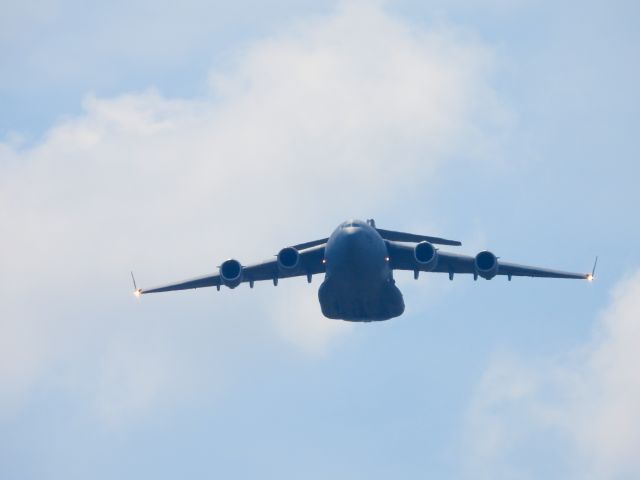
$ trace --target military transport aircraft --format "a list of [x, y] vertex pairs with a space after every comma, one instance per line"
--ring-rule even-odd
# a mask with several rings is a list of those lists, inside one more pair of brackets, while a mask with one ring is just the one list
[[374, 219], [365, 221], [349, 220], [339, 225], [330, 237], [283, 248], [273, 259], [244, 266], [238, 260], [228, 259], [221, 264], [216, 273], [150, 289], [138, 289], [133, 278], [135, 295], [215, 286], [219, 290], [222, 285], [232, 289], [245, 282], [253, 288], [255, 281], [271, 280], [275, 286], [281, 278], [305, 276], [310, 284], [313, 274], [325, 273], [325, 277], [318, 292], [322, 312], [327, 318], [354, 321], [379, 321], [399, 316], [405, 311], [403, 297], [393, 278], [393, 270], [412, 270], [416, 280], [421, 272], [444, 272], [453, 280], [455, 274], [472, 274], [475, 281], [479, 277], [489, 280], [498, 275], [506, 275], [510, 281], [513, 276], [521, 276], [594, 280], [595, 264], [591, 273], [571, 273], [504, 262], [489, 251], [481, 251], [475, 257], [440, 251], [434, 245], [460, 246], [461, 242], [435, 237], [376, 228]]

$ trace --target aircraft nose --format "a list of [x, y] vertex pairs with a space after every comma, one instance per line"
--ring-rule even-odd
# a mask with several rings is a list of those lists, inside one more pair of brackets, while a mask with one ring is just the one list
[[349, 246], [353, 246], [358, 243], [360, 239], [364, 238], [364, 233], [362, 228], [353, 226], [355, 227], [347, 227], [343, 229], [343, 233], [342, 238], [344, 239], [344, 243]]
[[361, 282], [378, 276], [384, 261], [384, 255], [380, 249], [381, 245], [375, 243], [376, 238], [366, 229], [359, 226], [344, 226], [331, 241], [325, 253], [327, 260], [327, 273], [331, 275], [337, 275], [344, 280], [350, 282]]
[[362, 228], [356, 227], [345, 227], [342, 231], [337, 243], [338, 245], [337, 253], [341, 260], [347, 260], [351, 262], [363, 262], [368, 260], [368, 248], [369, 240], [366, 233]]

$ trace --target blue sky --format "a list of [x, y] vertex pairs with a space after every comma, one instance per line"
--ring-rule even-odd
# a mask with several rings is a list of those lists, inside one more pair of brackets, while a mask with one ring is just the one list
[[[4, 479], [221, 477], [226, 478], [553, 478], [628, 479], [640, 475], [640, 374], [635, 366], [640, 334], [640, 230], [636, 218], [638, 166], [638, 6], [632, 2], [567, 2], [555, 5], [529, 1], [419, 2], [237, 2], [236, 6], [208, 2], [166, 6], [140, 0], [88, 8], [79, 2], [43, 0], [31, 6], [5, 5], [0, 26], [0, 239], [0, 477]], [[342, 219], [374, 217], [380, 226], [456, 238], [471, 255], [486, 247], [507, 260], [586, 272], [597, 253], [600, 259], [596, 283], [525, 279], [480, 281], [459, 277], [396, 275], [408, 308], [404, 316], [386, 323], [357, 325], [323, 319], [315, 297], [320, 277], [309, 287], [304, 279], [233, 290], [188, 292], [133, 299], [128, 270], [135, 269], [139, 284], [148, 285], [208, 272], [229, 256], [248, 262], [274, 255], [283, 245], [326, 236]]]

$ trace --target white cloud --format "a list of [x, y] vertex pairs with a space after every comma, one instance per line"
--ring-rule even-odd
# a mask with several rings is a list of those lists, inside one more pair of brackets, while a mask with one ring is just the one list
[[490, 472], [491, 478], [538, 478], [538, 458], [533, 454], [529, 462], [525, 452], [529, 450], [540, 452], [541, 447], [561, 455], [554, 478], [584, 478], [591, 479], [636, 478], [640, 473], [640, 371], [637, 367], [637, 354], [640, 343], [640, 271], [615, 287], [611, 306], [602, 315], [590, 342], [548, 361], [529, 361], [512, 356], [500, 355], [488, 368], [473, 400], [469, 416], [469, 427], [474, 478], [478, 478], [477, 471]]
[[[375, 7], [347, 3], [333, 16], [317, 18], [252, 46], [231, 71], [212, 74], [211, 96], [192, 100], [170, 99], [153, 90], [110, 98], [86, 97], [83, 115], [59, 122], [38, 145], [22, 149], [0, 144], [0, 236], [4, 245], [0, 263], [0, 303], [3, 307], [0, 334], [5, 348], [0, 349], [0, 391], [5, 398], [48, 378], [53, 368], [62, 369], [83, 388], [91, 389], [105, 418], [144, 410], [199, 366], [183, 349], [166, 347], [185, 324], [178, 320], [205, 312], [213, 317], [225, 316], [240, 339], [263, 313], [256, 308], [238, 307], [238, 295], [251, 296], [247, 291], [223, 292], [203, 307], [202, 296], [145, 297], [142, 317], [148, 329], [162, 316], [171, 320], [162, 337], [147, 343], [139, 333], [130, 337], [132, 306], [127, 296], [129, 268], [136, 267], [140, 283], [159, 282], [210, 271], [224, 258], [232, 255], [248, 262], [276, 252], [283, 243], [328, 234], [325, 229], [356, 212], [370, 213], [394, 201], [394, 195], [421, 188], [440, 166], [461, 152], [479, 158], [489, 143], [483, 133], [506, 120], [490, 88], [491, 55], [477, 40], [451, 28], [421, 31]], [[295, 303], [274, 294], [269, 315], [276, 330], [308, 352], [325, 352], [334, 332], [345, 328], [319, 318], [315, 287], [295, 292]], [[193, 331], [195, 346], [222, 356], [231, 350], [224, 342], [203, 344]]]

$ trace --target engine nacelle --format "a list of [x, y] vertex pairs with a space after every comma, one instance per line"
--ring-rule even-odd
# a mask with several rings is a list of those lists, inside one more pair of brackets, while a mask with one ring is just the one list
[[219, 269], [220, 273], [220, 277], [224, 285], [230, 288], [234, 288], [238, 286], [242, 281], [243, 272], [243, 268], [240, 262], [234, 259], [230, 259], [223, 262]]
[[291, 247], [284, 248], [278, 253], [277, 258], [278, 267], [282, 270], [288, 271], [296, 269], [299, 265], [300, 261], [300, 256], [299, 252], [295, 248]]
[[482, 251], [476, 255], [474, 262], [474, 266], [476, 274], [488, 280], [492, 279], [498, 272], [498, 259], [492, 252], [488, 251]]
[[427, 271], [431, 271], [436, 268], [438, 260], [438, 255], [437, 250], [430, 242], [426, 241], [422, 241], [415, 246], [414, 251], [414, 257], [416, 261], [420, 266], [420, 270]]

